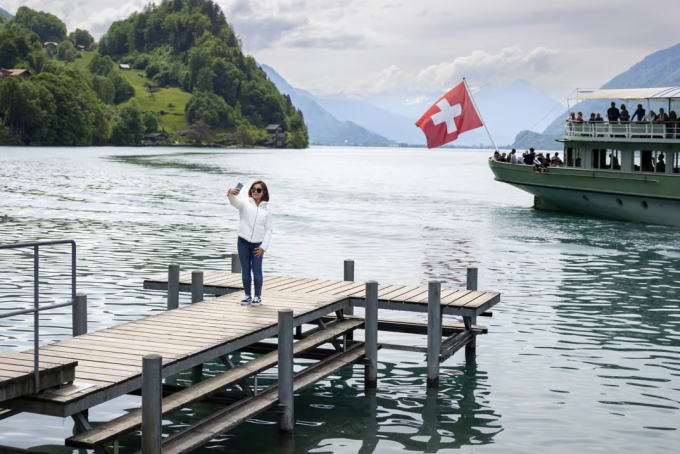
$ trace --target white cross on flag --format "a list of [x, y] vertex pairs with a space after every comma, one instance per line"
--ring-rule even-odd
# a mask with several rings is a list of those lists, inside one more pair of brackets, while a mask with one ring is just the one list
[[415, 123], [424, 133], [427, 139], [428, 148], [434, 148], [456, 140], [461, 133], [484, 126], [478, 115], [463, 81], [441, 98]]

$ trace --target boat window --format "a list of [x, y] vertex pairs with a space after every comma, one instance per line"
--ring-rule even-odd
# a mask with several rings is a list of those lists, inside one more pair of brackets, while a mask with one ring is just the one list
[[603, 149], [592, 149], [592, 169], [621, 170], [621, 151], [617, 150]]
[[582, 167], [582, 160], [583, 158], [581, 149], [577, 148], [568, 147], [566, 150], [566, 165], [570, 167]]
[[666, 157], [663, 151], [643, 150], [635, 151], [633, 155], [633, 171], [648, 172], [665, 173], [666, 169]]

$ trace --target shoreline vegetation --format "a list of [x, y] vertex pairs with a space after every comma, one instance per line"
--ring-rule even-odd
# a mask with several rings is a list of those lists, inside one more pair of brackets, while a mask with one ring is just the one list
[[54, 15], [21, 7], [12, 19], [0, 17], [0, 139], [0, 145], [65, 146], [112, 146], [167, 145], [233, 147], [307, 148], [309, 144], [308, 132], [301, 112], [293, 105], [289, 96], [281, 94], [252, 57], [243, 54], [241, 42], [229, 25], [221, 8], [210, 0], [164, 0], [159, 5], [149, 4], [141, 11], [113, 24], [97, 44], [88, 31], [77, 29], [69, 34], [63, 22]]

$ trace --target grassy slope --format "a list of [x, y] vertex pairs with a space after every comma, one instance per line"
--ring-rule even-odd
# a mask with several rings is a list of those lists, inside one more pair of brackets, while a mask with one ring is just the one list
[[[161, 128], [168, 132], [186, 129], [187, 126], [184, 114], [186, 104], [191, 97], [191, 94], [183, 92], [178, 88], [162, 88], [152, 94], [147, 91], [145, 84], [152, 82], [145, 77], [144, 72], [139, 70], [122, 71], [122, 74], [131, 85], [132, 85], [135, 91], [135, 98], [143, 111], [151, 111], [155, 112]], [[84, 72], [88, 72], [87, 67], [95, 52], [79, 52], [83, 58], [76, 59], [73, 63], [68, 63], [75, 68]], [[160, 115], [160, 111], [166, 112], [166, 115]], [[168, 107], [172, 103], [175, 107]], [[123, 107], [126, 103], [121, 104]]]

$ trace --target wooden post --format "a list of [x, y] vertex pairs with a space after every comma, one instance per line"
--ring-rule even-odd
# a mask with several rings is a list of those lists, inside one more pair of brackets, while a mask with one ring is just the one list
[[[354, 260], [350, 259], [346, 259], [344, 262], [344, 281], [350, 282], [354, 282]], [[344, 310], [345, 314], [350, 315], [354, 315], [354, 308], [350, 306]]]
[[162, 356], [157, 354], [150, 354], [143, 357], [142, 384], [142, 454], [161, 454], [162, 426]]
[[427, 388], [437, 388], [439, 384], [439, 357], [441, 352], [442, 336], [441, 297], [441, 283], [437, 281], [430, 281], [428, 288], [428, 332], [427, 355]]
[[[467, 271], [467, 281], [466, 290], [478, 291], [478, 271], [477, 267], [472, 266], [468, 266]], [[466, 352], [472, 352], [476, 351], [476, 335], [473, 335], [472, 339], [466, 344]], [[469, 317], [471, 325], [477, 325], [477, 316], [476, 315]]]
[[365, 346], [367, 363], [365, 369], [365, 389], [377, 388], [377, 367], [378, 333], [378, 282], [374, 281], [370, 281], [366, 283], [365, 308]]
[[242, 271], [239, 257], [238, 253], [232, 253], [231, 256], [231, 272], [234, 273], [241, 273]]
[[293, 390], [294, 370], [293, 341], [294, 318], [292, 309], [278, 311], [278, 388], [279, 402], [282, 407], [282, 411], [279, 415], [279, 432], [285, 434], [292, 434], [294, 430], [294, 394]]
[[175, 263], [171, 263], [168, 267], [168, 284], [167, 305], [167, 309], [170, 310], [175, 309], [179, 307], [179, 287], [180, 281], [179, 277], [180, 273], [180, 266]]
[[192, 283], [191, 287], [192, 295], [192, 304], [197, 303], [203, 301], [204, 291], [203, 293], [204, 288], [203, 271], [192, 271]]
[[87, 326], [88, 322], [87, 317], [87, 295], [83, 293], [77, 293], [75, 299], [72, 304], [72, 327], [73, 337], [85, 334], [88, 332]]

